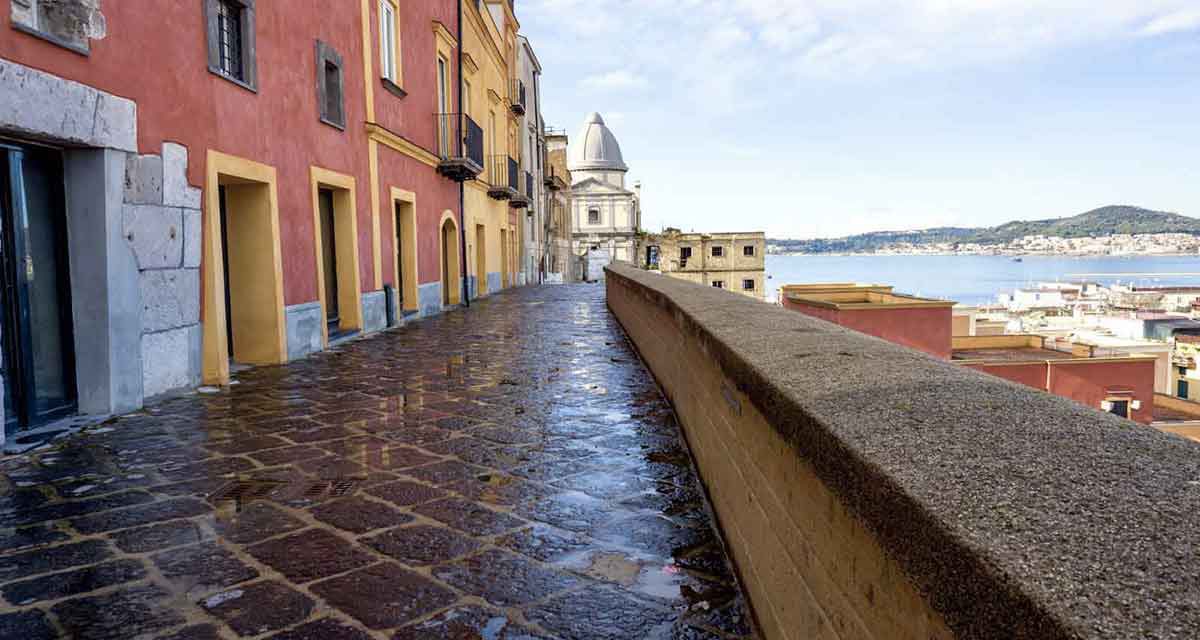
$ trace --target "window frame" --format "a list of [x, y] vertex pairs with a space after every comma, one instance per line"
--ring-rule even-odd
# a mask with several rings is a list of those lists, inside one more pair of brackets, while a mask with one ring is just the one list
[[724, 282], [723, 280], [714, 280], [710, 283], [713, 288], [725, 289]]
[[756, 249], [754, 245], [743, 245], [743, 257], [756, 257]]
[[[207, 54], [208, 70], [215, 75], [253, 92], [257, 92], [256, 39], [256, 0], [204, 0], [206, 22]], [[219, 25], [219, 5], [224, 3], [239, 8], [240, 34], [241, 39], [240, 58], [242, 77], [238, 78], [225, 71], [221, 66], [221, 41]]]
[[[345, 93], [345, 82], [343, 62], [342, 56], [327, 43], [317, 39], [315, 47], [316, 51], [316, 63], [318, 112], [320, 121], [331, 126], [344, 131], [346, 124]], [[329, 92], [327, 70], [330, 66], [335, 67], [337, 72], [338, 111], [335, 115], [328, 112], [329, 102]]]
[[680, 254], [680, 260], [686, 260], [690, 259], [693, 255], [693, 247], [689, 246], [682, 246], [679, 248]]
[[[590, 208], [587, 210], [588, 218], [588, 225], [598, 225], [602, 224], [602, 220], [600, 210], [599, 208]], [[593, 222], [593, 214], [595, 218]]]
[[742, 286], [743, 284], [742, 291], [756, 291], [756, 283], [754, 279], [743, 279]]
[[723, 251], [724, 247], [719, 245], [711, 246], [711, 257], [718, 258], [723, 258], [724, 256]]
[[[400, 13], [398, 4], [391, 0], [379, 0], [379, 38], [378, 42], [380, 53], [380, 78], [398, 88], [402, 87], [402, 66], [399, 23]], [[390, 12], [391, 19], [387, 20], [386, 12]], [[386, 35], [390, 35], [390, 39], [385, 39]], [[388, 27], [385, 32], [385, 25]]]

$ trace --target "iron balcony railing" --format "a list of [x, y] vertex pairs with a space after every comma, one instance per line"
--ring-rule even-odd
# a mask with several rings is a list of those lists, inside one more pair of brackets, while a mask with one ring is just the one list
[[469, 115], [458, 113], [437, 113], [437, 154], [442, 163], [468, 163], [473, 171], [472, 177], [481, 173], [484, 167], [483, 139], [483, 129]]
[[524, 115], [526, 112], [526, 88], [523, 82], [519, 79], [515, 79], [511, 81], [511, 87], [510, 98], [512, 111], [517, 115]]
[[507, 200], [518, 196], [515, 160], [514, 162], [506, 153], [488, 156], [487, 173], [488, 195], [494, 199]]

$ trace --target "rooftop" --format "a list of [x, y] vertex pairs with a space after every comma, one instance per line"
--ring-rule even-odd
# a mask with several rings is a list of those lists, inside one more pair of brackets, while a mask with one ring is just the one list
[[1011, 347], [954, 348], [952, 355], [952, 360], [984, 360], [1000, 362], [1021, 362], [1078, 359], [1072, 354], [1045, 348], [1029, 346], [1015, 346]]
[[891, 286], [865, 285], [812, 284], [808, 285], [783, 285], [782, 294], [791, 301], [834, 309], [847, 310], [870, 308], [908, 308], [953, 307], [955, 303], [950, 301], [917, 297], [893, 292]]

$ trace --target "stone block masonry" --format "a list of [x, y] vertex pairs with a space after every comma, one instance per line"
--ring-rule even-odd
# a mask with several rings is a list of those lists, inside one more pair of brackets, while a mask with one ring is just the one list
[[143, 378], [143, 396], [150, 397], [178, 387], [196, 386], [200, 380], [200, 266], [201, 238], [200, 190], [187, 183], [188, 149], [180, 145], [168, 142], [163, 144], [162, 155], [127, 155], [123, 217], [123, 236], [137, 263], [141, 311]]
[[620, 265], [611, 265], [607, 276], [608, 303], [675, 407], [765, 638], [969, 638], [973, 639], [1192, 638], [1200, 620], [1194, 603], [1200, 592], [1191, 534], [1200, 526], [1200, 495], [1178, 489], [1194, 482], [1196, 449], [1191, 443], [1055, 397], [961, 368], [857, 332], [742, 297]]

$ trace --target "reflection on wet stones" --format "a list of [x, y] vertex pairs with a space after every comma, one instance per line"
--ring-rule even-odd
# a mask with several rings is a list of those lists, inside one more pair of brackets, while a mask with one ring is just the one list
[[0, 616], [0, 637], [210, 640], [243, 636], [288, 640], [483, 638], [502, 640], [642, 638], [710, 640], [754, 637], [749, 615], [726, 561], [669, 407], [608, 312], [599, 286], [561, 286], [515, 290], [475, 305], [288, 364], [240, 371], [235, 385], [208, 393], [174, 397], [23, 457], [0, 460], [0, 558], [0, 591], [8, 607]]

